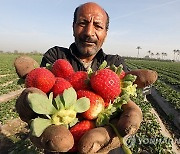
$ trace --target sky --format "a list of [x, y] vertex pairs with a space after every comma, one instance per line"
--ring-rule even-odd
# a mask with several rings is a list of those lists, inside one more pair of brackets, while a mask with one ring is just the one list
[[[138, 52], [137, 47], [140, 46], [139, 57], [143, 57], [147, 55], [149, 50], [156, 55], [157, 52], [161, 54], [163, 52], [167, 53], [167, 59], [173, 59], [173, 50], [180, 49], [180, 0], [95, 0], [91, 2], [96, 2], [106, 10], [110, 17], [110, 25], [107, 37], [102, 47], [104, 51], [109, 54], [118, 54], [122, 56], [132, 56], [137, 57]], [[36, 51], [44, 53], [50, 48], [54, 46], [58, 46], [69, 47], [72, 42], [74, 42], [74, 38], [72, 34], [72, 28], [73, 14], [76, 7], [88, 1], [84, 0], [0, 0], [0, 50], [5, 52], [17, 50], [20, 52], [29, 52]]]

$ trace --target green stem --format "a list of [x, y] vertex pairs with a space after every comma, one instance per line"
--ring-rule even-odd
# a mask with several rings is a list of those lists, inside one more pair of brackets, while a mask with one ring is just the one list
[[131, 150], [128, 148], [128, 146], [124, 144], [124, 142], [123, 138], [119, 133], [115, 126], [113, 124], [109, 123], [110, 127], [111, 126], [118, 137], [121, 144], [122, 144], [122, 148], [125, 154], [132, 154]]

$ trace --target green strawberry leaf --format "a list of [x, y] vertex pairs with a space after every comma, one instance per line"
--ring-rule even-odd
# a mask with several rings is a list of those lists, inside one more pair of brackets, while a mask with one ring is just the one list
[[98, 118], [96, 120], [96, 126], [99, 127], [107, 125], [109, 123], [110, 117], [109, 117], [105, 114], [100, 113], [98, 116]]
[[114, 72], [118, 71], [117, 70], [117, 68], [113, 63], [110, 67], [110, 69]]
[[41, 94], [35, 93], [29, 93], [28, 96], [28, 100], [30, 104], [29, 104], [33, 111], [39, 114], [54, 114], [56, 111], [55, 107], [53, 106], [51, 101], [45, 96]]
[[130, 74], [128, 74], [124, 77], [123, 81], [129, 81], [134, 82], [136, 80], [137, 76]]
[[30, 130], [31, 128], [32, 134], [33, 136], [40, 137], [42, 133], [43, 133], [46, 128], [52, 124], [51, 121], [52, 120], [40, 118], [35, 118], [31, 123]]
[[102, 112], [98, 114], [98, 116], [96, 120], [96, 125], [97, 127], [101, 126], [108, 125], [111, 118], [112, 117], [116, 114], [117, 108], [113, 105], [115, 104], [109, 104], [107, 108], [105, 108]]
[[88, 68], [87, 72], [88, 74], [88, 79], [90, 79], [93, 73], [94, 73], [92, 69], [93, 68]]
[[47, 63], [46, 66], [46, 67], [48, 70], [52, 70], [52, 64]]
[[79, 99], [78, 99], [76, 103], [74, 105], [74, 109], [77, 113], [81, 113], [87, 111], [90, 107], [90, 100], [88, 98], [84, 97], [83, 97]]
[[134, 84], [130, 81], [124, 81], [123, 80], [122, 85], [123, 88], [128, 87], [128, 86]]
[[62, 95], [58, 95], [54, 100], [53, 103], [57, 110], [64, 109], [65, 107], [65, 103]]
[[135, 84], [131, 85], [130, 85], [125, 88], [122, 88], [122, 94], [126, 94], [130, 96], [135, 96], [136, 97], [137, 96], [136, 89], [137, 85]]
[[70, 87], [72, 88], [69, 88], [65, 90], [64, 90], [63, 94], [63, 98], [65, 103], [65, 108], [68, 109], [74, 104], [76, 103], [77, 99], [77, 95], [75, 90], [73, 89], [75, 88]]
[[107, 64], [107, 61], [104, 60], [102, 64], [99, 66], [99, 70], [106, 68]]
[[119, 77], [123, 69], [123, 66], [121, 65], [120, 64], [117, 68], [116, 72], [115, 72]]
[[117, 107], [116, 108], [122, 109], [121, 108], [123, 104], [128, 104], [126, 103], [130, 100], [129, 95], [125, 94], [120, 97], [118, 97], [113, 101], [113, 105]]

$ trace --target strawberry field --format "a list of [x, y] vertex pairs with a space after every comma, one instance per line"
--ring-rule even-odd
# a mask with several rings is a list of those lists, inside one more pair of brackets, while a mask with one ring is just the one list
[[[180, 107], [180, 63], [174, 62], [165, 62], [155, 61], [139, 60], [127, 59], [126, 62], [130, 69], [140, 69], [142, 68], [154, 70], [158, 72], [158, 78], [157, 82], [153, 85], [152, 90], [152, 96], [148, 96], [146, 101], [141, 90], [138, 90], [138, 97], [132, 99], [141, 107], [143, 114], [143, 121], [139, 130], [137, 134], [127, 139], [127, 143], [133, 152], [134, 153], [148, 152], [154, 154], [164, 154], [179, 153], [180, 136], [179, 134], [180, 128], [180, 124], [178, 120], [180, 119], [179, 113]], [[15, 109], [15, 103], [18, 96], [24, 88], [23, 84], [21, 85], [17, 83], [20, 82], [13, 65], [14, 59], [20, 55], [16, 54], [0, 54], [0, 153], [12, 153], [10, 154], [19, 153], [42, 153], [41, 149], [38, 149], [32, 145], [28, 138], [28, 132], [27, 125], [19, 119], [19, 117]], [[42, 55], [35, 55], [31, 54], [27, 56], [29, 56], [36, 60], [39, 64], [40, 63]], [[160, 99], [164, 104], [159, 105]], [[167, 118], [162, 118], [164, 122], [160, 121], [162, 116]], [[171, 108], [171, 111], [167, 110]]]

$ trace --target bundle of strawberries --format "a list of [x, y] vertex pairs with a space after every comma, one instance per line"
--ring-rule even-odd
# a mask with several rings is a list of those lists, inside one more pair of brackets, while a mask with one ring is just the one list
[[[25, 76], [25, 86], [26, 88], [19, 97], [16, 103], [16, 107], [21, 119], [29, 124], [32, 136], [31, 139], [36, 146], [43, 148], [49, 151], [69, 152], [77, 152], [78, 148], [77, 146], [80, 139], [83, 135], [85, 133], [91, 129], [101, 126], [108, 125], [113, 118], [121, 111], [121, 106], [129, 101], [131, 96], [136, 96], [136, 89], [137, 85], [133, 83], [136, 79], [136, 76], [131, 74], [126, 74], [123, 70], [122, 66], [117, 67], [115, 66], [107, 66], [107, 63], [104, 61], [97, 71], [93, 72], [90, 68], [88, 72], [82, 71], [74, 71], [70, 63], [64, 59], [58, 59], [54, 64], [45, 68], [41, 68], [39, 67], [29, 70]], [[21, 69], [16, 64], [18, 60], [23, 59], [23, 57], [16, 60], [15, 67], [19, 76]], [[52, 140], [51, 144], [47, 146], [49, 140]], [[66, 140], [66, 142], [62, 141]]]

